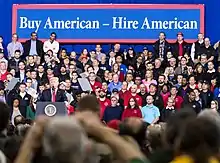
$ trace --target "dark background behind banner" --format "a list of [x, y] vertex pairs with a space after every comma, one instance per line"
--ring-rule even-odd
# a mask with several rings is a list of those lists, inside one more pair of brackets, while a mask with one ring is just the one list
[[[96, 3], [97, 4], [101, 3], [106, 4], [104, 3], [127, 4], [181, 4], [205, 4], [205, 36], [211, 38], [211, 42], [212, 44], [220, 39], [220, 13], [219, 9], [220, 5], [220, 0], [0, 0], [0, 8], [1, 6], [0, 12], [1, 18], [0, 29], [0, 33], [4, 38], [4, 43], [7, 43], [6, 44], [11, 41], [12, 27], [11, 29], [12, 21], [12, 4], [92, 4]], [[79, 52], [85, 47], [91, 50], [96, 46], [92, 45], [65, 45], [64, 47], [68, 49], [69, 51], [72, 50]], [[128, 48], [128, 46], [134, 46], [136, 50], [140, 50], [143, 46], [125, 45], [121, 48]], [[103, 45], [103, 49], [106, 50], [112, 45]], [[48, 33], [48, 37], [49, 39], [49, 35]]]

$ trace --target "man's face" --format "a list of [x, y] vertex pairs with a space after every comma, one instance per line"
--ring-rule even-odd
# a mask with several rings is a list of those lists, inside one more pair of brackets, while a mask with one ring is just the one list
[[124, 82], [122, 84], [122, 88], [123, 90], [127, 90], [128, 85], [126, 84], [128, 83]]
[[113, 79], [114, 83], [118, 83], [119, 80], [118, 75], [115, 74], [113, 77]]
[[0, 58], [1, 60], [4, 56], [4, 54], [2, 53], [0, 53]]
[[122, 63], [122, 57], [121, 56], [117, 56], [116, 61], [118, 63]]
[[43, 66], [39, 66], [38, 68], [38, 72], [41, 73], [45, 72], [44, 71], [44, 70]]
[[96, 52], [101, 52], [102, 48], [101, 49], [101, 45], [96, 45]]
[[90, 52], [91, 58], [96, 58], [96, 56], [97, 56], [95, 51], [92, 51]]
[[130, 74], [128, 74], [127, 77], [127, 82], [129, 82], [133, 80], [133, 76]]
[[18, 66], [20, 70], [24, 70], [25, 66], [23, 62], [20, 62]]
[[8, 74], [7, 77], [7, 81], [11, 81], [13, 77], [11, 74]]
[[60, 73], [65, 73], [66, 72], [66, 68], [65, 67], [61, 67], [60, 71], [62, 72]]
[[205, 46], [209, 46], [210, 45], [210, 41], [209, 38], [205, 38], [204, 42], [205, 44]]
[[120, 44], [115, 44], [114, 49], [118, 51], [120, 50]]
[[148, 105], [153, 103], [153, 97], [151, 96], [147, 96], [146, 101]]
[[177, 89], [176, 88], [172, 88], [170, 92], [172, 96], [173, 95], [176, 95], [177, 93]]
[[200, 93], [196, 88], [194, 91], [196, 97], [199, 97]]
[[159, 38], [161, 40], [165, 39], [165, 37], [164, 33], [160, 33]]
[[111, 58], [115, 57], [116, 53], [114, 52], [110, 52], [110, 54], [109, 54]]
[[26, 89], [26, 86], [23, 84], [19, 86], [19, 88], [20, 92], [24, 93]]
[[200, 41], [204, 39], [204, 38], [203, 34], [198, 34], [198, 40], [200, 40]]
[[95, 59], [93, 62], [93, 67], [99, 66], [99, 62]]
[[190, 100], [194, 101], [196, 96], [195, 97], [195, 93], [194, 92], [190, 92], [189, 96]]
[[0, 65], [1, 70], [7, 70], [7, 67], [5, 62], [1, 62]]
[[181, 65], [186, 65], [186, 61], [187, 62], [185, 58], [181, 58]]
[[13, 42], [17, 41], [18, 37], [15, 33], [12, 37], [12, 41], [15, 41]]
[[69, 87], [67, 88], [71, 87], [71, 81], [70, 80], [66, 80], [65, 83], [66, 83], [66, 87]]
[[144, 84], [141, 84], [140, 87], [140, 91], [142, 92], [146, 92], [146, 88]]
[[36, 40], [37, 38], [37, 34], [36, 33], [32, 33], [31, 38], [32, 40]]
[[44, 84], [43, 86], [42, 84], [40, 87], [39, 85], [39, 90], [42, 92], [45, 88]]
[[131, 93], [136, 93], [137, 91], [137, 86], [135, 85], [134, 84], [131, 88]]
[[211, 70], [214, 68], [214, 64], [212, 62], [208, 62], [208, 69]]
[[155, 86], [151, 85], [149, 89], [149, 92], [154, 93], [156, 92], [156, 90]]
[[160, 83], [164, 83], [164, 79], [165, 81], [164, 76], [159, 76], [158, 81]]
[[20, 52], [15, 52], [14, 56], [16, 59], [20, 58]]
[[33, 57], [29, 57], [28, 60], [29, 63], [32, 64], [34, 63], [34, 58]]
[[208, 84], [207, 83], [203, 83], [202, 85], [202, 89], [205, 90], [209, 89], [208, 88]]
[[93, 73], [94, 71], [92, 67], [88, 68], [88, 73]]
[[58, 88], [59, 82], [60, 81], [56, 78], [52, 78], [50, 81], [50, 86], [56, 88]]
[[111, 98], [111, 104], [112, 106], [116, 106], [118, 102], [116, 98]]
[[201, 56], [201, 63], [206, 63], [207, 61], [207, 57], [205, 56]]
[[30, 88], [32, 84], [32, 80], [29, 80], [29, 78], [26, 82], [27, 87]]
[[56, 39], [56, 35], [55, 34], [51, 34], [50, 39], [50, 40], [54, 41]]
[[37, 77], [37, 73], [35, 72], [31, 72], [31, 77], [32, 79], [36, 79]]
[[182, 41], [183, 40], [183, 36], [179, 34], [177, 37], [178, 42], [179, 41]]
[[183, 80], [183, 76], [180, 76], [180, 74], [177, 78], [178, 83], [180, 83], [181, 84]]
[[96, 76], [94, 76], [96, 75], [92, 73], [90, 74], [89, 75], [89, 80], [91, 81], [95, 81]]

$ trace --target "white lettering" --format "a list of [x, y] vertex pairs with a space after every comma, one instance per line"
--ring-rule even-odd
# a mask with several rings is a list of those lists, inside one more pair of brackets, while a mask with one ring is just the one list
[[[50, 19], [50, 17], [48, 17], [46, 22], [44, 26], [44, 29], [50, 28], [48, 29], [53, 29], [52, 23]], [[48, 26], [48, 27], [47, 28], [47, 26]]]
[[166, 21], [156, 20], [148, 20], [147, 16], [144, 20], [144, 21], [142, 25], [141, 29], [161, 29], [159, 30], [167, 29], [198, 29], [198, 25], [197, 21], [193, 20], [192, 21], [188, 21], [178, 20], [179, 19], [175, 17], [174, 19], [169, 21], [165, 20]]
[[28, 18], [26, 17], [20, 17], [20, 24], [19, 28], [24, 29], [25, 28], [32, 29], [36, 29], [35, 32], [37, 32], [40, 26], [41, 22], [42, 21], [36, 20], [28, 20]]
[[144, 20], [144, 21], [142, 25], [141, 29], [151, 29], [147, 16]]
[[127, 20], [127, 18], [125, 17], [113, 17], [113, 24], [112, 29], [138, 29], [138, 26], [139, 22], [135, 20], [136, 21], [132, 20]]

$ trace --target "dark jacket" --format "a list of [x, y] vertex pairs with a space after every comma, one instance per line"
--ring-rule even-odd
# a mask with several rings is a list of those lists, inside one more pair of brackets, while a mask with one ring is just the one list
[[[160, 55], [159, 57], [160, 49], [160, 40], [157, 40], [154, 44], [153, 46], [154, 50], [154, 54], [156, 58], [162, 57]], [[167, 60], [167, 56], [166, 55], [167, 53], [171, 48], [170, 44], [165, 40], [164, 45], [164, 49], [163, 56], [164, 60]]]
[[[38, 55], [42, 58], [44, 53], [43, 50], [43, 42], [39, 40], [36, 40], [36, 50]], [[27, 40], [24, 44], [23, 46], [24, 48], [24, 52], [23, 56], [24, 58], [29, 55], [31, 47], [31, 40]]]
[[[44, 90], [42, 93], [41, 98], [40, 96], [40, 101], [45, 102], [51, 102], [52, 100], [52, 93], [51, 89], [47, 89], [48, 90]], [[59, 89], [58, 89], [56, 93], [56, 102], [62, 102], [67, 101], [67, 98], [64, 91]]]
[[[179, 54], [179, 44], [177, 40], [173, 45], [172, 47], [174, 47], [172, 49], [174, 57], [177, 58], [178, 58]], [[183, 56], [186, 52], [187, 53], [189, 54], [190, 50], [190, 47], [188, 43], [184, 41], [183, 42], [182, 44], [183, 48]]]

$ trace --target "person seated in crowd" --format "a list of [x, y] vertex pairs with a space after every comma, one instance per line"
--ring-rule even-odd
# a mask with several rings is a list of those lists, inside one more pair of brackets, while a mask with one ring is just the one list
[[167, 104], [165, 108], [161, 111], [161, 120], [162, 122], [166, 122], [170, 117], [171, 116], [176, 112], [176, 108], [173, 106], [175, 106], [175, 102], [174, 98], [170, 97], [167, 99]]

